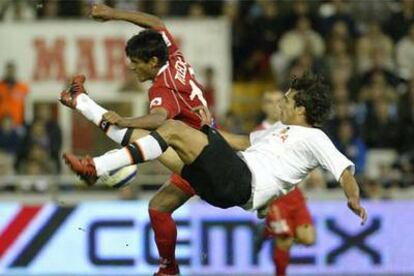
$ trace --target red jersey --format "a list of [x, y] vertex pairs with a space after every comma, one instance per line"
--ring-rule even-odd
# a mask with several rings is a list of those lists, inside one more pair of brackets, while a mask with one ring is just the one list
[[157, 29], [161, 34], [168, 48], [168, 60], [166, 64], [161, 67], [149, 91], [150, 109], [158, 107], [164, 107], [168, 112], [168, 118], [182, 121], [194, 128], [200, 128], [201, 120], [198, 114], [192, 111], [194, 107], [207, 104], [203, 97], [202, 86], [196, 81], [192, 67], [186, 62], [174, 39], [167, 29]]

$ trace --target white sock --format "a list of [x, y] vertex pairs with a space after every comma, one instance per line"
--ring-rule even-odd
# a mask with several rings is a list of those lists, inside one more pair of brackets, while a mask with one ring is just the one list
[[146, 136], [138, 139], [134, 142], [123, 148], [118, 150], [112, 151], [101, 156], [93, 158], [98, 177], [107, 172], [120, 168], [128, 165], [140, 163], [150, 160], [154, 160], [163, 154], [163, 150], [160, 145], [158, 141], [151, 134]]
[[107, 136], [117, 143], [121, 144], [125, 135], [127, 131], [127, 128], [120, 128], [114, 125], [105, 125], [102, 121], [102, 115], [108, 111], [102, 107], [95, 102], [86, 94], [83, 93], [76, 97], [76, 109], [85, 116], [88, 120], [92, 122], [99, 127], [105, 132]]
[[103, 155], [98, 157], [93, 158], [93, 159], [98, 177], [102, 175], [106, 172], [117, 169], [132, 164], [132, 158], [131, 158], [127, 148], [125, 147], [120, 149], [119, 149]]
[[163, 151], [158, 141], [151, 135], [148, 135], [138, 139], [130, 145], [136, 146], [134, 145], [138, 145], [138, 148], [139, 152], [142, 156], [142, 160], [145, 161], [157, 159], [159, 156], [163, 154]]

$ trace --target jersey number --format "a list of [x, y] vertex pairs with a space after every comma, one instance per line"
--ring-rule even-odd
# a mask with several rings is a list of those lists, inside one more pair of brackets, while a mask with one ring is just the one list
[[192, 88], [192, 90], [190, 96], [190, 100], [194, 100], [195, 97], [197, 97], [200, 102], [205, 106], [207, 106], [207, 103], [203, 96], [202, 90], [191, 80], [189, 82]]

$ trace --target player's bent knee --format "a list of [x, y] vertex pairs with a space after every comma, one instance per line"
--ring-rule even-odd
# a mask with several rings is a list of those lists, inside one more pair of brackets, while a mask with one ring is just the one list
[[166, 184], [153, 196], [149, 202], [148, 208], [162, 212], [168, 212], [172, 213], [188, 200], [191, 196], [187, 194], [183, 191], [177, 187], [169, 183]]
[[156, 196], [152, 198], [151, 199], [149, 202], [148, 208], [154, 210], [161, 212], [171, 212], [174, 210], [171, 210], [172, 208], [160, 198]]
[[297, 235], [296, 237], [296, 241], [301, 244], [306, 246], [310, 246], [314, 244], [316, 239], [315, 235], [313, 231], [310, 231], [305, 234]]
[[294, 241], [293, 237], [287, 236], [276, 236], [275, 242], [275, 246], [280, 249], [284, 250], [288, 250], [293, 245]]
[[312, 237], [303, 237], [301, 240], [300, 238], [300, 242], [302, 245], [309, 246], [313, 245], [315, 243], [315, 239], [314, 236], [310, 236]]

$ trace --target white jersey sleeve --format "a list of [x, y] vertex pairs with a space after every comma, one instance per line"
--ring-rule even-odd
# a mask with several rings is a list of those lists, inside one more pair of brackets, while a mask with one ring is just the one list
[[325, 169], [332, 173], [338, 182], [342, 174], [345, 169], [350, 168], [354, 175], [355, 169], [355, 165], [337, 149], [327, 135], [321, 131], [318, 131], [320, 135], [314, 135], [311, 139], [307, 139], [306, 143], [309, 149], [320, 165]]

